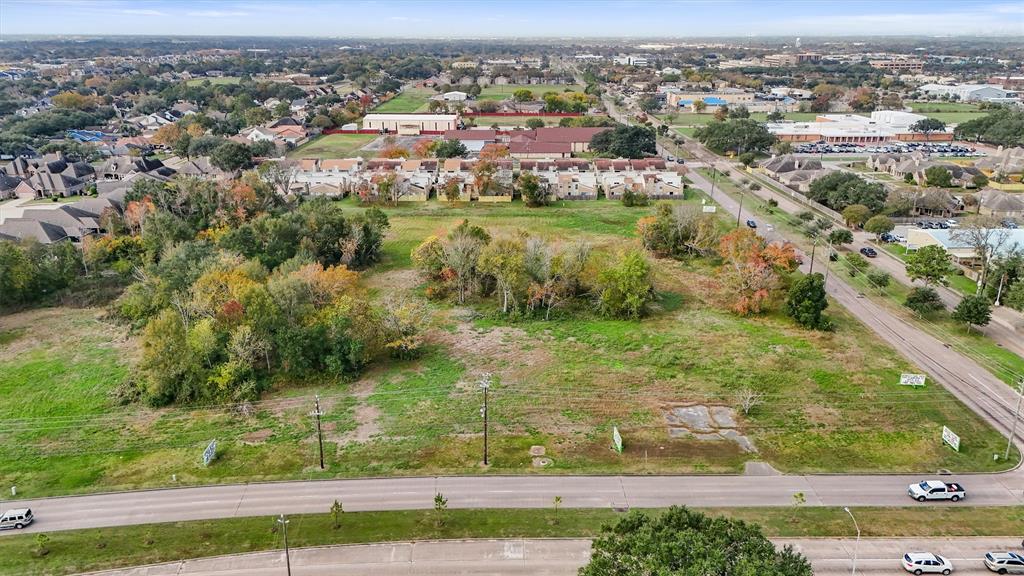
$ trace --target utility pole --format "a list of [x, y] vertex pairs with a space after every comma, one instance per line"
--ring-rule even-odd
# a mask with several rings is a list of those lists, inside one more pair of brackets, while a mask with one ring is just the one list
[[712, 166], [711, 170], [712, 172], [712, 186], [710, 195], [711, 199], [713, 199], [715, 190], [716, 179], [717, 173], [717, 169]]
[[491, 382], [491, 373], [484, 373], [479, 385], [483, 392], [483, 404], [481, 408], [481, 415], [483, 419], [483, 463], [485, 466], [489, 465], [488, 456], [488, 392]]
[[741, 218], [742, 210], [744, 195], [742, 191], [739, 194], [739, 205], [737, 213], [736, 227], [739, 227]]
[[288, 536], [287, 527], [289, 522], [282, 513], [277, 521], [282, 527], [283, 530], [284, 546], [286, 558], [286, 562], [287, 576], [291, 576], [290, 565], [290, 554], [288, 546]]
[[315, 410], [310, 415], [315, 417], [316, 422], [319, 448], [319, 460], [321, 470], [325, 470], [322, 433], [321, 422], [321, 416], [323, 415], [320, 406], [318, 393], [315, 397]]
[[1017, 425], [1020, 414], [1021, 405], [1024, 398], [1024, 377], [1022, 377], [1020, 381], [1020, 387], [1018, 391], [1018, 396], [1010, 434], [1004, 456], [1004, 460], [1008, 460], [1013, 443], [1016, 435]]
[[844, 507], [845, 512], [846, 511], [853, 521], [857, 532], [857, 539], [855, 545], [853, 559], [852, 569], [851, 574], [854, 576], [856, 575], [856, 568], [859, 544], [861, 536], [861, 532], [858, 524], [855, 518], [852, 513], [848, 507]]
[[812, 247], [812, 251], [810, 257], [810, 262], [809, 275], [814, 273], [813, 272], [815, 258], [815, 254], [818, 238], [817, 233], [813, 240]]

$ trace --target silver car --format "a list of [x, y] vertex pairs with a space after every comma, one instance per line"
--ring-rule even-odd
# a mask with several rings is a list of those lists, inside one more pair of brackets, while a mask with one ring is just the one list
[[1024, 557], [1020, 554], [1012, 552], [990, 552], [985, 555], [984, 562], [985, 566], [991, 571], [1001, 574], [1024, 574]]
[[16, 509], [5, 512], [0, 518], [0, 529], [21, 529], [32, 523], [34, 519], [31, 509]]

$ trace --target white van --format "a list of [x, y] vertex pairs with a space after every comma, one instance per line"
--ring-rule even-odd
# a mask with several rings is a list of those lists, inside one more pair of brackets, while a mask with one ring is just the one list
[[0, 518], [0, 529], [21, 529], [32, 523], [34, 518], [31, 509], [20, 509], [10, 510], [4, 513]]

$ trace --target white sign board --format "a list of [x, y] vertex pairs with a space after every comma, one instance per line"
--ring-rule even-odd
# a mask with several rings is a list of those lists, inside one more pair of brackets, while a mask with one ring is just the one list
[[208, 466], [216, 456], [216, 440], [213, 440], [208, 446], [205, 450], [203, 454], [203, 460], [204, 466]]
[[623, 450], [622, 439], [616, 425], [613, 429], [613, 439], [614, 447], [617, 452], [621, 454]]
[[943, 426], [942, 437], [943, 441], [951, 446], [954, 450], [959, 451], [960, 443], [960, 437], [953, 432], [947, 427]]
[[902, 374], [901, 373], [900, 382], [901, 385], [913, 386], [924, 386], [926, 381], [926, 375], [922, 374], [913, 374], [906, 373]]
[[701, 208], [704, 213], [713, 213], [717, 212], [717, 206], [713, 205], [705, 205]]

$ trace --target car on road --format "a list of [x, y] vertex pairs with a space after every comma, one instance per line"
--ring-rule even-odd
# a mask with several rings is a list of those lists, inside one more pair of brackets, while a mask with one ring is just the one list
[[966, 491], [962, 486], [956, 483], [948, 483], [936, 480], [928, 480], [908, 485], [908, 495], [918, 501], [923, 502], [927, 500], [949, 500], [956, 502], [962, 499], [966, 498]]
[[666, 159], [668, 162], [672, 162], [676, 161], [676, 158], [672, 155], [668, 155], [667, 154]]
[[930, 553], [914, 552], [904, 554], [902, 561], [902, 565], [905, 570], [916, 575], [927, 574], [938, 574], [949, 575], [953, 570], [953, 565], [947, 558]]
[[984, 565], [991, 571], [1000, 574], [1024, 574], [1024, 555], [1012, 552], [988, 552], [984, 558]]
[[858, 251], [863, 255], [869, 258], [874, 258], [877, 256], [877, 252], [873, 248], [869, 247], [863, 247]]
[[746, 220], [746, 224], [749, 228], [754, 229], [758, 228], [757, 227], [757, 222], [751, 219], [747, 219], [749, 220]]
[[15, 509], [5, 512], [0, 518], [0, 529], [21, 529], [27, 526], [33, 522], [34, 517], [31, 509]]

